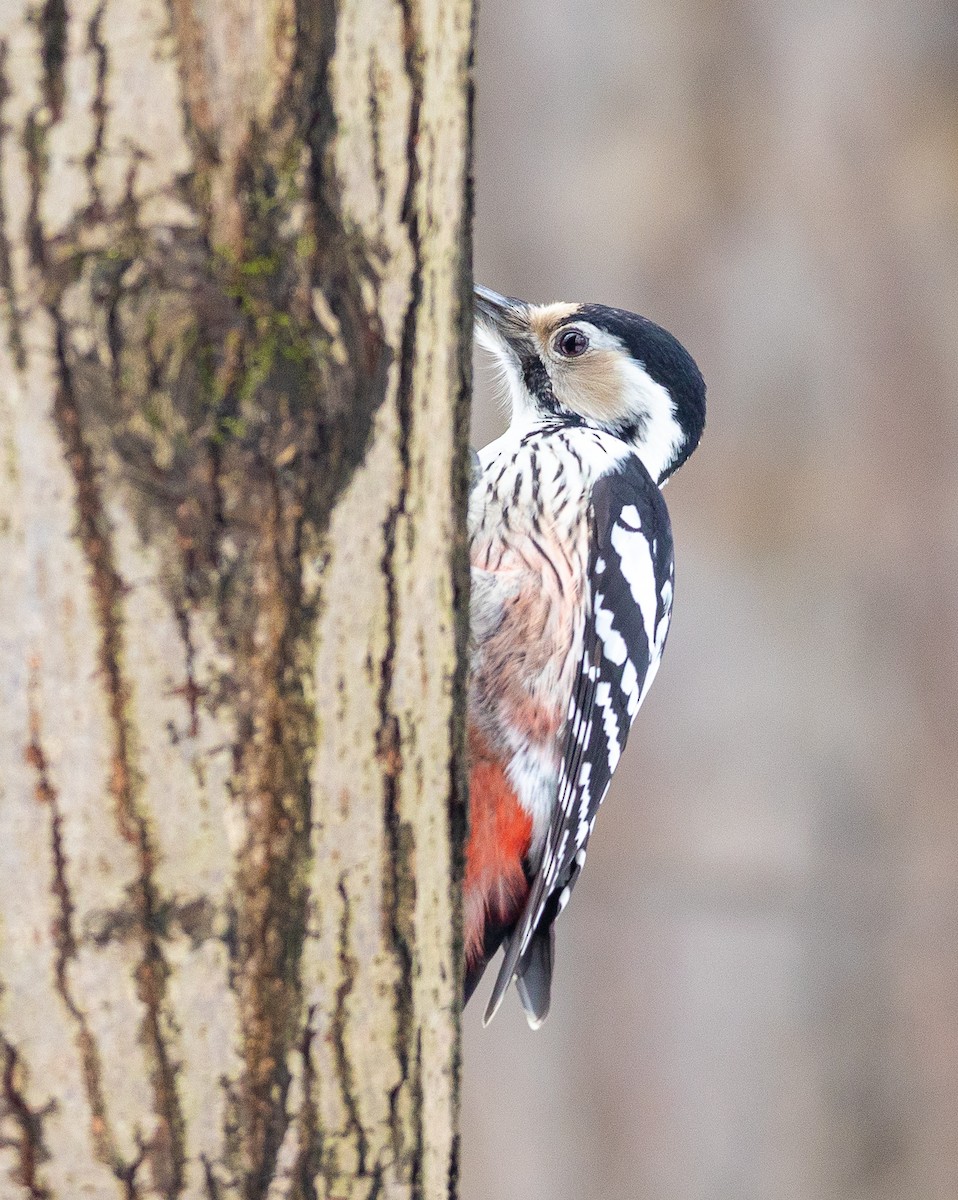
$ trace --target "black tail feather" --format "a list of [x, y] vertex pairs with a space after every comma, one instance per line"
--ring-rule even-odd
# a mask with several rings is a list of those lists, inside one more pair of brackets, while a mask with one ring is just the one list
[[548, 1015], [551, 999], [551, 985], [554, 960], [554, 927], [550, 922], [546, 928], [540, 927], [534, 935], [518, 966], [516, 978], [516, 986], [530, 1026], [534, 1029], [539, 1028]]
[[516, 924], [515, 915], [508, 921], [497, 922], [487, 915], [484, 933], [484, 942], [481, 956], [471, 964], [467, 961], [464, 988], [464, 997], [463, 1006], [467, 1004], [480, 981], [489, 962], [495, 955], [503, 943], [507, 941]]

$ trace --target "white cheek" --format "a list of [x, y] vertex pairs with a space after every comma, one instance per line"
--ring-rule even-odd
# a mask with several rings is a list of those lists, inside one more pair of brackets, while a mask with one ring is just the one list
[[623, 377], [623, 394], [628, 410], [646, 419], [636, 451], [653, 479], [657, 481], [668, 465], [674, 460], [683, 443], [683, 432], [675, 416], [674, 406], [667, 390], [649, 376], [638, 362], [622, 359], [618, 364]]

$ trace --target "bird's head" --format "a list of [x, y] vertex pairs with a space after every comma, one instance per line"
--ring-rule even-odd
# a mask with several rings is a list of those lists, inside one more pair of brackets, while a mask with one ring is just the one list
[[475, 327], [478, 342], [495, 356], [508, 381], [514, 420], [549, 420], [588, 425], [614, 434], [634, 448], [654, 480], [661, 484], [689, 457], [699, 442], [705, 422], [705, 383], [692, 357], [671, 334], [647, 319], [627, 311], [594, 304], [532, 305], [479, 286], [475, 288]]

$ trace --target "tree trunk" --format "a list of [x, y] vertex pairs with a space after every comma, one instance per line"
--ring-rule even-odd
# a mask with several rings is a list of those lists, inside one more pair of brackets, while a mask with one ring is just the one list
[[463, 815], [464, 540], [471, 0], [8, 0], [0, 17], [0, 1193], [4, 1200], [103, 1198], [445, 1197], [455, 1195], [460, 947], [456, 901]]

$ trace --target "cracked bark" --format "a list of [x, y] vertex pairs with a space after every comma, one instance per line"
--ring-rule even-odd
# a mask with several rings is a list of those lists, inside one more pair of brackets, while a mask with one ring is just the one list
[[459, 939], [456, 900], [464, 815], [462, 761], [467, 371], [471, 10], [470, 0], [145, 0], [134, 7], [109, 0], [12, 2], [0, 19], [0, 763], [0, 1193], [4, 1198], [145, 1197], [253, 1200], [454, 1197], [457, 1166]]

